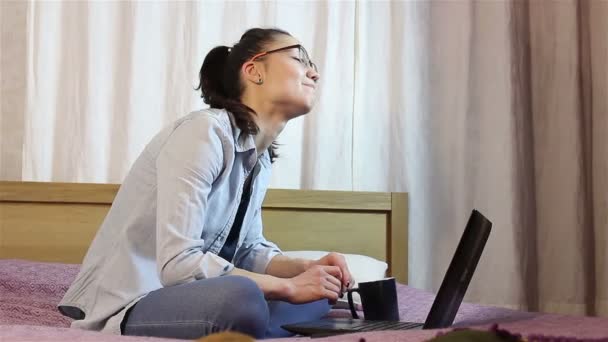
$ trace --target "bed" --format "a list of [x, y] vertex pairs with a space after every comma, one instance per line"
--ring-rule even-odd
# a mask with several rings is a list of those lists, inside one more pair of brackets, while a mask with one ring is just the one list
[[[55, 306], [75, 276], [88, 246], [111, 204], [119, 185], [105, 184], [19, 182], [0, 182], [0, 340], [14, 341], [61, 341], [70, 339], [92, 341], [160, 341], [160, 339], [126, 337], [69, 329], [70, 320], [60, 315]], [[406, 193], [320, 191], [269, 189], [262, 208], [266, 236], [285, 250], [330, 250], [346, 253], [366, 255], [385, 262], [388, 266], [387, 275], [397, 278], [400, 314], [405, 321], [424, 321], [434, 297], [433, 294], [408, 286], [407, 258], [408, 254], [408, 199]], [[517, 311], [468, 303], [461, 306], [454, 326], [485, 329], [496, 322], [503, 328], [526, 335], [534, 334], [557, 335], [590, 338], [608, 337], [608, 318], [564, 316]], [[362, 336], [368, 341], [421, 341], [437, 335], [437, 331], [376, 332], [337, 336], [319, 339], [323, 341], [359, 341]], [[347, 317], [349, 313], [345, 310], [335, 309], [329, 315], [336, 317]], [[308, 338], [294, 337], [283, 341]], [[315, 238], [321, 234], [325, 235], [324, 239]]]

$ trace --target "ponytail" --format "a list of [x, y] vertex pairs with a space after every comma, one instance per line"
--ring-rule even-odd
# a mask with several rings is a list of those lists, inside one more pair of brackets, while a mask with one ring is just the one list
[[[210, 51], [205, 58], [199, 73], [200, 82], [198, 87], [201, 91], [201, 96], [206, 104], [213, 108], [225, 109], [232, 114], [235, 123], [241, 130], [243, 134], [249, 134], [253, 135], [257, 134], [259, 130], [251, 115], [255, 115], [255, 111], [238, 100], [240, 89], [239, 83], [232, 80], [238, 79], [238, 71], [230, 67], [229, 62], [230, 48], [226, 46], [217, 46]], [[225, 85], [232, 85], [228, 87]]]
[[213, 108], [219, 108], [224, 99], [228, 97], [225, 89], [223, 85], [224, 81], [224, 72], [230, 51], [230, 48], [226, 46], [217, 46], [210, 51], [205, 58], [199, 73], [199, 78], [200, 82], [196, 90], [201, 90], [203, 100]]

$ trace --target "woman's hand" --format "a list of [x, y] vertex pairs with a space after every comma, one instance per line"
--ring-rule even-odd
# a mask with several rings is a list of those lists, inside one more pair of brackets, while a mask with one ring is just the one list
[[307, 303], [323, 299], [328, 299], [330, 303], [334, 305], [341, 293], [341, 283], [342, 273], [340, 267], [335, 266], [315, 265], [299, 275], [289, 279], [287, 294], [285, 299], [289, 302], [295, 304]]
[[354, 280], [349, 270], [344, 256], [338, 253], [332, 252], [323, 257], [319, 260], [313, 261], [312, 265], [316, 265], [333, 266], [339, 267], [341, 272], [341, 293], [345, 292], [349, 288], [354, 284]]

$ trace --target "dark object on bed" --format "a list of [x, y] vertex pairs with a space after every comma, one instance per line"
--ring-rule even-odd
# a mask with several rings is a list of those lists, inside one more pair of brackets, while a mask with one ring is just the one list
[[436, 337], [429, 340], [428, 342], [519, 342], [523, 340], [520, 334], [511, 334], [502, 330], [492, 329], [486, 331], [482, 330], [462, 329], [458, 329], [452, 331], [439, 333]]

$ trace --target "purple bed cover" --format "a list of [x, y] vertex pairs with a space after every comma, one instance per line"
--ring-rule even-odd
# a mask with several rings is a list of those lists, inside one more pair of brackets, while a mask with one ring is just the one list
[[[69, 329], [70, 320], [62, 316], [56, 309], [56, 305], [78, 271], [78, 265], [54, 263], [44, 263], [21, 260], [0, 260], [0, 341], [63, 341], [67, 340], [86, 341], [169, 341], [165, 339], [119, 336], [101, 333]], [[454, 327], [472, 327], [486, 330], [493, 324], [498, 324], [500, 328], [527, 336], [535, 334], [584, 338], [608, 338], [608, 318], [556, 315], [518, 311], [495, 307], [464, 303], [461, 307], [455, 321]], [[401, 320], [423, 322], [429, 310], [434, 296], [430, 293], [404, 285], [398, 285], [398, 293]], [[428, 340], [437, 334], [438, 330], [411, 330], [409, 331], [382, 331], [344, 335], [315, 339], [320, 342], [331, 341], [360, 341], [363, 336], [367, 342], [416, 341]], [[348, 317], [349, 313], [344, 310], [333, 310], [329, 315], [335, 317]], [[306, 336], [272, 340], [275, 341], [309, 340]]]

